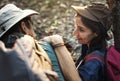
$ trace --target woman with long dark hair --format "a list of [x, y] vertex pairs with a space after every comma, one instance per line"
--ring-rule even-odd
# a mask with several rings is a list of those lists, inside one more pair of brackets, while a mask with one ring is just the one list
[[[82, 81], [105, 81], [105, 66], [104, 62], [107, 50], [107, 41], [109, 38], [109, 36], [107, 32], [111, 26], [110, 19], [111, 21], [110, 13], [109, 9], [103, 4], [99, 3], [95, 3], [89, 6], [82, 7], [76, 6], [72, 6], [73, 8], [76, 12], [74, 19], [75, 29], [74, 27], [73, 36], [77, 37], [78, 43], [82, 44], [82, 54], [76, 64], [77, 69], [80, 77]], [[49, 39], [50, 43], [51, 41], [52, 43], [55, 48], [56, 53], [58, 53], [58, 55], [63, 54], [70, 54], [68, 53], [67, 53], [65, 47], [63, 43], [64, 43], [61, 37], [57, 38], [59, 37], [52, 35], [54, 36], [50, 36], [49, 38], [44, 38], [44, 40], [48, 40]]]

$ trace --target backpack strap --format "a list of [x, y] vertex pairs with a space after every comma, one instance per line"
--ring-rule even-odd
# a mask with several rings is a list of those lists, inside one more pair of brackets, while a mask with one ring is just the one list
[[86, 56], [85, 61], [86, 62], [87, 62], [93, 59], [97, 59], [98, 60], [104, 64], [105, 64], [104, 57], [100, 55], [96, 54], [90, 54]]

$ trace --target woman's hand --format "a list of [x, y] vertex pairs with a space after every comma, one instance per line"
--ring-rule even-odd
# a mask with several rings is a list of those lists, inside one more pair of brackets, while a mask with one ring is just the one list
[[53, 46], [59, 44], [64, 44], [64, 42], [62, 36], [58, 35], [52, 35], [50, 36], [45, 37], [41, 40], [43, 40], [52, 44]]

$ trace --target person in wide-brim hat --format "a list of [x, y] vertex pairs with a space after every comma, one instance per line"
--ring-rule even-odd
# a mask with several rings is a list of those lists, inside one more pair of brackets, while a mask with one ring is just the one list
[[9, 4], [5, 5], [2, 9], [1, 7], [0, 14], [0, 37], [1, 37], [13, 26], [17, 23], [24, 18], [28, 16], [39, 14], [39, 13], [33, 10], [27, 9], [23, 10], [17, 7], [13, 4]]
[[[8, 53], [8, 58], [10, 58], [12, 58], [17, 61], [14, 63], [22, 63], [22, 65], [20, 68], [18, 65], [16, 68], [16, 72], [14, 72], [14, 69], [15, 67], [12, 66], [12, 62], [8, 63], [9, 64], [8, 67], [12, 67], [13, 70], [9, 72], [10, 71], [6, 71], [5, 75], [8, 74], [6, 75], [11, 74], [11, 76], [9, 76], [10, 81], [12, 80], [19, 79], [22, 81], [33, 80], [44, 81], [50, 81], [48, 77], [47, 78], [47, 74], [49, 74], [57, 78], [56, 79], [55, 81], [57, 81], [58, 77], [57, 73], [53, 71], [53, 69], [51, 61], [49, 57], [41, 45], [37, 43], [42, 43], [42, 42], [35, 39], [35, 36], [33, 28], [33, 23], [31, 17], [31, 16], [39, 14], [39, 13], [33, 10], [27, 9], [23, 10], [13, 4], [8, 4], [6, 5], [0, 9], [0, 42], [2, 41], [4, 45], [2, 45], [0, 49], [2, 52], [6, 51], [7, 53], [7, 48], [11, 50], [12, 50], [12, 53], [10, 53]], [[16, 45], [20, 48], [17, 52], [15, 47]], [[5, 76], [2, 79], [2, 81], [3, 81], [7, 80], [5, 78], [9, 79]], [[22, 70], [17, 69], [18, 67]], [[6, 49], [6, 50], [1, 49], [3, 48]], [[15, 54], [13, 51], [13, 50], [15, 50]], [[9, 56], [9, 54], [10, 54], [10, 57]], [[5, 61], [4, 57], [3, 58]], [[15, 64], [14, 66], [16, 66]], [[16, 73], [17, 72], [17, 74], [14, 73]], [[23, 55], [20, 55], [21, 54]]]

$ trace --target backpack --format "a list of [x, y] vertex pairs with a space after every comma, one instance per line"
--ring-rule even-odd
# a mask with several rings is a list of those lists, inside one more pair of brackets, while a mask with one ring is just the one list
[[85, 61], [91, 60], [92, 59], [96, 59], [102, 62], [103, 63], [105, 63], [105, 68], [106, 72], [105, 70], [106, 74], [105, 72], [106, 76], [105, 76], [107, 81], [120, 81], [120, 52], [117, 51], [114, 46], [110, 46], [108, 49], [105, 60], [104, 57], [101, 56], [96, 54], [90, 54], [87, 56], [86, 57]]
[[[66, 53], [65, 51], [65, 54], [63, 49], [61, 54], [61, 52], [59, 53], [57, 53], [50, 43], [46, 42], [41, 42], [43, 43], [38, 42], [38, 44], [40, 44], [46, 52], [50, 58], [51, 60], [54, 71], [56, 71], [57, 72], [59, 76], [59, 80], [62, 81], [82, 81], [81, 78], [80, 78], [78, 73], [74, 64], [74, 62], [70, 54]], [[60, 47], [59, 49], [61, 49]]]
[[107, 75], [107, 81], [120, 81], [120, 52], [117, 51], [114, 46], [111, 46], [108, 50], [106, 59], [106, 63]]
[[38, 44], [42, 46], [42, 47], [48, 55], [51, 60], [53, 68], [54, 71], [57, 72], [58, 76], [59, 76], [59, 80], [61, 81], [65, 81], [65, 79], [63, 75], [62, 71], [60, 67], [60, 65], [57, 58], [56, 54], [53, 48], [50, 43], [42, 41], [41, 43], [39, 40]]
[[[39, 47], [41, 46], [35, 43], [34, 45], [34, 43], [33, 38], [29, 36], [25, 36], [18, 39], [17, 39], [13, 47], [11, 48], [6, 48], [3, 42], [0, 41], [0, 81], [58, 81], [58, 76], [56, 72], [50, 70], [46, 70], [41, 67], [48, 68], [48, 66], [42, 66], [42, 67], [37, 64], [37, 61], [38, 63], [40, 58], [41, 61], [41, 65], [45, 65], [46, 62], [48, 65], [47, 59], [43, 58], [46, 56], [44, 54], [43, 56], [41, 55], [45, 53], [43, 52], [41, 47]], [[40, 57], [36, 59], [36, 62], [35, 60], [36, 56], [37, 58], [38, 56]], [[35, 46], [35, 49], [34, 47]]]

